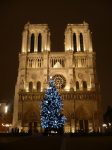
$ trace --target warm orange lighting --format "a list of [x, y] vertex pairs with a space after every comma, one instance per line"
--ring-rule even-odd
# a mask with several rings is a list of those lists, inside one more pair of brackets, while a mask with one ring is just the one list
[[103, 127], [107, 127], [107, 124], [102, 124]]
[[7, 127], [13, 126], [10, 124], [6, 124], [2, 123], [2, 126]]
[[8, 111], [8, 106], [6, 104], [5, 109], [5, 113], [9, 112]]
[[65, 89], [66, 91], [70, 91], [70, 86], [66, 86]]
[[28, 86], [26, 86], [26, 92], [29, 92]]

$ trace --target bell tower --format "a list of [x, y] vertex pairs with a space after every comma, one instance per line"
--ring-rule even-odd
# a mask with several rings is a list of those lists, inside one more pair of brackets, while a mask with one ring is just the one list
[[71, 115], [69, 112], [70, 112], [68, 107], [66, 108], [66, 112], [68, 111], [68, 116], [73, 115], [73, 117], [71, 120], [71, 124], [73, 124], [73, 128], [70, 129], [75, 131], [82, 130], [83, 132], [91, 130], [93, 130], [97, 131], [98, 129], [101, 125], [101, 103], [99, 89], [98, 85], [99, 85], [97, 77], [96, 66], [96, 53], [93, 51], [91, 34], [88, 23], [84, 22], [81, 24], [68, 24], [65, 31], [65, 53], [67, 56], [67, 61], [69, 77], [68, 80], [70, 80], [70, 89], [74, 90], [73, 95], [77, 97], [74, 101], [71, 101], [72, 104], [70, 108], [72, 108]]
[[[22, 122], [21, 120], [20, 122], [18, 121], [23, 119], [23, 110], [25, 110], [25, 108], [23, 109], [19, 101], [20, 97], [18, 93], [22, 92], [32, 92], [39, 91], [37, 92], [43, 91], [44, 87], [45, 89], [47, 85], [46, 85], [48, 73], [48, 54], [50, 50], [50, 33], [49, 28], [47, 24], [33, 24], [27, 23], [26, 25], [25, 23], [24, 29], [22, 35], [22, 43], [21, 52], [19, 55], [19, 67], [17, 81], [15, 88], [14, 106], [13, 121], [13, 126], [21, 126]], [[26, 103], [23, 100], [22, 98], [22, 103]], [[41, 73], [41, 77], [40, 75]]]
[[92, 52], [93, 50], [92, 45], [91, 32], [90, 32], [88, 23], [84, 22], [82, 23], [84, 24], [68, 24], [66, 29], [65, 32], [65, 51], [81, 52], [85, 52], [87, 51]]
[[47, 24], [32, 24], [28, 23], [24, 26], [24, 30], [22, 34], [22, 53], [30, 53], [34, 52], [34, 53], [46, 51], [50, 51], [50, 34], [49, 29]]

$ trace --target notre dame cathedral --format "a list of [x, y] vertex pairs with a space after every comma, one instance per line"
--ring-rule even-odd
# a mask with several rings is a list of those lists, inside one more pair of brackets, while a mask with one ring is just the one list
[[67, 24], [65, 31], [65, 39], [64, 44], [65, 48], [63, 52], [55, 52], [51, 50], [50, 32], [49, 28], [47, 24], [31, 24], [29, 23], [25, 24], [24, 29], [22, 35], [22, 46], [21, 51], [19, 55], [19, 66], [16, 86], [15, 87], [14, 107], [13, 118], [13, 127], [23, 128], [27, 131], [29, 127], [36, 129], [41, 133], [40, 116], [40, 103], [44, 96], [45, 90], [48, 85], [48, 80], [51, 75], [54, 80], [57, 88], [62, 98], [64, 106], [63, 107], [63, 112], [67, 119], [67, 121], [64, 127], [64, 132], [73, 132], [82, 131], [87, 132], [100, 131], [102, 119], [101, 114], [101, 102], [99, 86], [96, 70], [96, 56], [93, 50], [92, 43], [91, 34], [88, 23], [84, 22], [81, 24]]

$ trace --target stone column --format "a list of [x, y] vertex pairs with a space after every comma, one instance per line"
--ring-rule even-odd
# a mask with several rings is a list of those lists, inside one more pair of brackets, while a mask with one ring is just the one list
[[89, 40], [88, 35], [88, 31], [84, 32], [84, 51], [87, 50], [89, 50], [89, 41], [88, 43]]
[[65, 50], [67, 51], [72, 49], [72, 44], [71, 46], [72, 40], [72, 34], [70, 29], [68, 29], [65, 34]]
[[68, 46], [67, 37], [67, 30], [65, 33], [65, 37], [64, 41], [65, 51], [68, 50]]
[[71, 30], [71, 50], [74, 50], [73, 45], [73, 32]]
[[22, 34], [22, 53], [26, 53], [27, 51], [27, 39], [28, 31], [26, 30], [24, 30]]
[[29, 31], [28, 40], [28, 52], [30, 52], [30, 48], [31, 40], [31, 33]]
[[34, 48], [34, 52], [37, 52], [38, 50], [38, 33], [33, 34], [35, 35]]
[[43, 81], [45, 81], [47, 83], [48, 83], [49, 73], [49, 55], [50, 55], [48, 51], [43, 51], [43, 61], [44, 59], [43, 66], [43, 78], [44, 76]]
[[76, 35], [76, 39], [77, 47], [77, 51], [80, 51], [80, 35], [77, 31]]
[[86, 33], [84, 32], [82, 33], [83, 37], [83, 41], [84, 51], [88, 50], [87, 49], [86, 37]]
[[44, 49], [42, 50], [47, 50], [47, 43], [48, 39], [47, 41], [48, 35], [47, 37], [48, 32], [46, 31], [44, 31]]
[[42, 31], [41, 35], [42, 39], [41, 37], [41, 52], [43, 52], [44, 48], [44, 35]]
[[12, 125], [13, 127], [17, 127], [18, 123], [18, 106], [19, 96], [18, 91], [19, 93], [19, 88], [18, 81], [15, 88], [14, 104], [14, 108], [13, 115], [13, 120]]
[[69, 43], [69, 50], [72, 50], [72, 32], [73, 31], [69, 30], [69, 39], [68, 37]]
[[91, 89], [95, 89], [95, 82], [94, 75], [95, 77], [94, 73], [89, 75], [91, 76]]
[[47, 50], [50, 51], [50, 43], [51, 45], [50, 40], [50, 32], [48, 32], [47, 35]]
[[89, 51], [92, 52], [93, 51], [92, 44], [92, 39], [90, 30], [88, 31], [89, 37], [88, 35], [89, 45]]

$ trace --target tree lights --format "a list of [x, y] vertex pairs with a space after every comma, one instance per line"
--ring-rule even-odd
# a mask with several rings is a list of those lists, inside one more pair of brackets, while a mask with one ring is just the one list
[[54, 81], [51, 79], [50, 79], [48, 88], [47, 88], [44, 99], [42, 100], [41, 107], [41, 125], [44, 130], [45, 128], [45, 132], [50, 133], [54, 131], [60, 133], [62, 133], [64, 124], [66, 120], [65, 116], [62, 113], [62, 106], [63, 108], [62, 100], [58, 93], [57, 89], [56, 89]]

